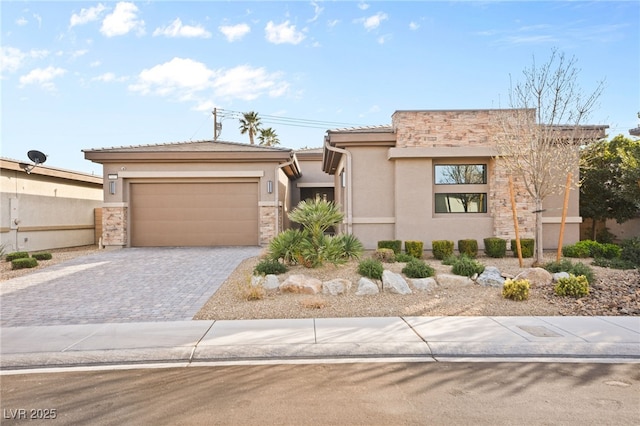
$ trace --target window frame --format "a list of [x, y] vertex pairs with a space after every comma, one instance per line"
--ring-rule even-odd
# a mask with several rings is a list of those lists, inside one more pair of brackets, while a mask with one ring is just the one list
[[[489, 179], [491, 167], [491, 163], [489, 159], [481, 158], [455, 159], [457, 160], [448, 159], [440, 161], [434, 161], [432, 165], [433, 181], [433, 197], [432, 195], [434, 217], [442, 217], [461, 216], [468, 217], [468, 215], [472, 215], [476, 217], [490, 216], [489, 189]], [[437, 183], [437, 167], [446, 166], [467, 166], [469, 165], [484, 166], [483, 180], [486, 182], [479, 184], [461, 183]], [[457, 211], [438, 211], [438, 204], [437, 199], [442, 197], [442, 194], [481, 194], [483, 200], [480, 206], [485, 211], [475, 211], [471, 212]]]

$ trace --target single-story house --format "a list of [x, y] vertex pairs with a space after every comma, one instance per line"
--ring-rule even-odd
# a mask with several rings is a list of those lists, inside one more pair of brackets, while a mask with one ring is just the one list
[[[501, 167], [493, 141], [496, 130], [495, 117], [506, 110], [456, 110], [452, 111], [395, 111], [390, 125], [328, 130], [322, 148], [297, 150], [218, 141], [200, 141], [84, 150], [85, 158], [104, 165], [103, 244], [108, 247], [163, 246], [266, 245], [278, 232], [291, 227], [286, 214], [301, 200], [311, 198], [333, 200], [344, 210], [345, 220], [338, 231], [354, 233], [368, 249], [375, 248], [380, 240], [421, 240], [429, 250], [433, 239], [477, 239], [482, 248], [482, 239], [491, 236], [511, 238], [514, 234], [507, 175]], [[545, 248], [554, 248], [557, 244], [563, 195], [545, 199]], [[521, 236], [533, 238], [534, 220], [532, 203], [522, 188], [516, 188]], [[565, 243], [579, 241], [578, 190], [571, 193], [565, 232]], [[594, 139], [604, 136], [605, 126], [588, 126]], [[458, 175], [473, 176], [458, 180]]]
[[1, 157], [0, 162], [0, 243], [6, 252], [19, 251], [33, 251], [98, 244], [101, 220], [95, 216], [103, 202], [102, 177], [42, 165], [38, 165], [27, 173], [18, 161]]

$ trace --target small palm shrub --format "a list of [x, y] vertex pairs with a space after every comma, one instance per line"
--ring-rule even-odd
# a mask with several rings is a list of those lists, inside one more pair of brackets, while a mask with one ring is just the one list
[[422, 241], [405, 241], [405, 249], [406, 253], [413, 257], [417, 259], [421, 258], [423, 254], [423, 247], [424, 245]]
[[[529, 258], [533, 257], [535, 249], [535, 239], [530, 239], [526, 238], [524, 239], [520, 239], [521, 251], [523, 258]], [[511, 249], [513, 252], [514, 257], [518, 257], [517, 248], [517, 244], [515, 239], [511, 239], [510, 244], [511, 242]]]
[[427, 264], [422, 260], [414, 258], [415, 259], [410, 260], [402, 270], [402, 273], [409, 278], [425, 278], [433, 276], [435, 274], [435, 270], [431, 266]]
[[8, 263], [16, 259], [24, 258], [28, 258], [29, 256], [28, 252], [22, 251], [16, 251], [18, 252], [14, 252], [7, 254], [5, 259]]
[[414, 257], [406, 253], [400, 253], [395, 255], [395, 261], [397, 262], [406, 263], [412, 260], [412, 259], [416, 259]]
[[45, 252], [41, 253], [35, 253], [31, 256], [37, 260], [48, 260], [52, 259], [52, 254], [48, 252]]
[[12, 269], [16, 270], [19, 269], [32, 268], [37, 266], [38, 264], [37, 260], [35, 258], [25, 257], [27, 258], [22, 257], [24, 258], [19, 258], [11, 260], [12, 268]]
[[634, 265], [640, 268], [640, 237], [636, 237], [624, 240], [621, 244], [621, 251], [620, 258], [625, 261], [629, 262]]
[[481, 263], [474, 259], [470, 258], [466, 256], [459, 256], [454, 262], [452, 266], [452, 272], [457, 275], [470, 277], [476, 274], [481, 274], [484, 270], [485, 267]]
[[332, 238], [334, 238], [341, 248], [341, 252], [338, 256], [347, 259], [358, 259], [362, 254], [364, 250], [364, 247], [360, 240], [352, 234], [339, 234]]
[[577, 276], [570, 274], [569, 278], [561, 278], [557, 283], [554, 289], [556, 295], [561, 296], [571, 296], [577, 298], [585, 296], [589, 294], [589, 284], [585, 276]]
[[377, 246], [378, 249], [382, 248], [386, 248], [391, 249], [393, 250], [395, 254], [397, 254], [401, 253], [402, 241], [400, 240], [380, 240], [382, 241], [378, 241]]
[[458, 241], [458, 250], [461, 255], [465, 255], [471, 258], [476, 258], [478, 251], [478, 244], [477, 240], [473, 239], [464, 239]]
[[300, 257], [301, 243], [308, 235], [303, 231], [292, 229], [283, 231], [279, 234], [270, 242], [268, 252], [268, 258], [275, 261], [282, 259], [287, 264], [293, 264], [297, 263]]
[[392, 263], [396, 261], [395, 258], [395, 254], [393, 250], [389, 248], [379, 248], [373, 253], [373, 257], [378, 260], [385, 263]]
[[266, 259], [259, 262], [254, 269], [254, 274], [263, 275], [271, 275], [271, 274], [275, 275], [287, 272], [287, 267], [283, 264], [276, 260]]
[[358, 273], [363, 276], [374, 279], [381, 279], [384, 269], [382, 263], [378, 260], [372, 258], [368, 258], [363, 260], [359, 262], [358, 267]]
[[528, 280], [524, 279], [513, 280], [511, 279], [507, 279], [504, 284], [502, 291], [503, 298], [510, 299], [516, 301], [521, 301], [529, 299], [530, 283]]
[[485, 248], [484, 250], [486, 255], [493, 258], [501, 258], [505, 257], [506, 253], [506, 240], [500, 238], [494, 237], [484, 238], [484, 244]]
[[453, 255], [454, 246], [454, 242], [447, 240], [433, 240], [432, 245], [433, 255], [435, 259], [442, 260], [449, 256]]

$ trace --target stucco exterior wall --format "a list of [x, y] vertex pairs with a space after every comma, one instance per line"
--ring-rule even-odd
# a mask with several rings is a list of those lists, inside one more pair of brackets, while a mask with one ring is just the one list
[[[73, 172], [63, 171], [40, 166], [28, 174], [21, 170], [15, 162], [3, 160], [0, 172], [0, 241], [6, 252], [21, 250], [34, 251], [95, 244], [94, 227], [95, 229], [94, 210], [101, 206], [102, 193], [100, 178], [80, 175]], [[39, 173], [49, 173], [53, 176]]]

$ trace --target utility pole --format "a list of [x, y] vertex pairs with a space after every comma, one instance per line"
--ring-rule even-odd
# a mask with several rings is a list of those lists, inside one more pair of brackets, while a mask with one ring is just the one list
[[217, 111], [217, 110], [215, 107], [212, 113], [214, 117], [213, 139], [215, 143], [216, 140], [217, 142], [218, 132]]

